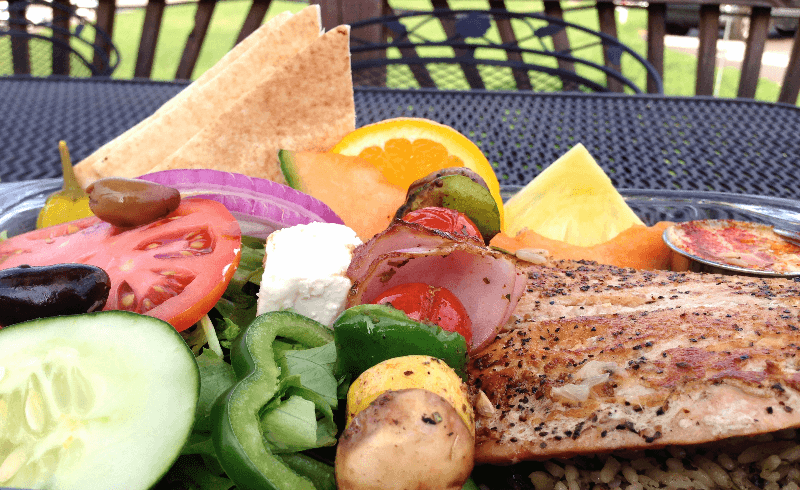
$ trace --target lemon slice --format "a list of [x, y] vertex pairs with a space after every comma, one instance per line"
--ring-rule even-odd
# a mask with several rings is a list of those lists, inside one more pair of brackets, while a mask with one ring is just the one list
[[548, 238], [579, 246], [590, 246], [605, 242], [632, 226], [644, 224], [628, 205], [613, 185], [610, 179], [582, 144], [578, 144], [548, 167], [504, 204], [506, 233], [513, 237], [526, 228]]

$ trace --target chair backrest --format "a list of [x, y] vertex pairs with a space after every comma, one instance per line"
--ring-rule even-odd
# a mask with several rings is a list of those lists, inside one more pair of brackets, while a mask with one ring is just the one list
[[5, 12], [5, 20], [0, 26], [0, 75], [67, 76], [110, 76], [119, 62], [119, 54], [108, 34], [77, 13], [76, 9], [67, 2], [60, 0], [9, 0]]
[[[650, 83], [661, 93], [661, 80], [654, 68], [644, 58], [614, 37], [582, 26], [540, 13], [510, 12], [502, 9], [474, 10], [435, 9], [427, 12], [411, 12], [369, 19], [352, 23], [351, 43], [353, 79], [356, 85], [401, 88], [495, 89], [508, 90], [619, 92], [642, 93]], [[374, 26], [380, 26], [386, 34], [385, 39], [377, 42], [361, 35], [375, 32]], [[569, 46], [560, 46], [558, 40], [563, 37], [579, 41]], [[621, 72], [624, 63], [627, 73]]]
[[[134, 78], [150, 78], [152, 74], [156, 48], [161, 30], [162, 19], [166, 5], [166, 0], [147, 0], [145, 8], [145, 14], [141, 37], [137, 53], [134, 74]], [[181, 58], [174, 76], [175, 80], [187, 80], [191, 78], [207, 33], [218, 0], [197, 0], [197, 9], [195, 15], [193, 27], [186, 41]], [[253, 0], [249, 10], [242, 24], [235, 43], [239, 42], [258, 28], [265, 18], [272, 0]], [[113, 32], [115, 16], [117, 12], [116, 0], [98, 0], [97, 15], [97, 25], [109, 33]]]
[[[746, 19], [749, 25], [737, 93], [738, 97], [751, 98], [755, 96], [770, 26], [771, 12], [778, 7], [797, 7], [798, 0], [654, 0], [646, 3], [629, 0], [589, 0], [585, 3], [542, 0], [542, 13], [552, 18], [563, 19], [565, 12], [577, 9], [591, 9], [596, 11], [600, 33], [617, 39], [618, 27], [615, 12], [617, 5], [645, 9], [647, 13], [646, 59], [664, 80], [665, 44], [667, 29], [667, 3], [696, 4], [699, 18], [695, 95], [713, 95], [717, 62], [717, 43], [722, 4], [734, 4], [748, 8]], [[352, 24], [376, 16], [402, 14], [400, 10], [392, 6], [401, 0], [308, 0], [321, 5], [324, 27], [330, 28], [342, 23]], [[144, 23], [139, 43], [134, 77], [150, 78], [166, 0], [147, 0]], [[193, 27], [184, 47], [174, 78], [190, 80], [218, 0], [196, 0], [197, 8]], [[800, 94], [800, 34], [795, 34], [777, 101], [795, 105]], [[236, 42], [244, 38], [262, 23], [272, 0], [252, 0]], [[98, 0], [96, 26], [110, 35], [114, 30], [116, 0]], [[532, 4], [529, 0], [487, 0], [490, 9], [517, 11], [523, 6]], [[569, 51], [573, 41], [562, 31], [552, 36], [556, 51]], [[460, 0], [430, 0], [434, 9], [457, 9], [465, 4]], [[387, 32], [374, 27], [371, 41], [384, 42]], [[659, 84], [648, 76], [647, 92], [659, 93]], [[502, 31], [504, 42], [513, 42], [514, 32]], [[95, 64], [99, 54], [95, 53]], [[506, 8], [514, 3], [514, 8]]]
[[[771, 14], [774, 6], [788, 5], [789, 0], [750, 0], [752, 1], [732, 2], [750, 8], [746, 18], [749, 28], [746, 34], [744, 57], [742, 61], [737, 96], [743, 98], [754, 98], [762, 66], [762, 59], [770, 28]], [[721, 5], [715, 2], [707, 3], [700, 2], [698, 16], [698, 36], [699, 42], [695, 89], [696, 95], [713, 95], [717, 55], [717, 42], [719, 37]], [[667, 4], [660, 0], [660, 3], [650, 2], [646, 7], [648, 14], [648, 58], [663, 75], [666, 28], [667, 24]], [[795, 33], [791, 51], [781, 85], [781, 89], [777, 101], [796, 105], [800, 91], [800, 28]], [[794, 23], [800, 26], [800, 19]]]
[[[618, 0], [589, 0], [585, 2], [561, 2], [557, 0], [542, 0], [542, 12], [548, 16], [561, 19], [570, 11], [591, 9], [596, 11], [600, 32], [617, 39], [618, 27], [615, 11], [618, 5], [636, 9], [643, 9], [647, 12], [646, 58], [666, 84], [664, 69], [667, 33], [667, 4], [694, 4], [698, 12], [698, 36], [697, 61], [694, 85], [694, 95], [714, 95], [717, 67], [717, 44], [723, 5], [734, 4], [745, 9], [736, 15], [744, 17], [748, 25], [743, 60], [740, 67], [741, 72], [736, 95], [742, 98], [754, 98], [762, 67], [762, 60], [770, 28], [772, 11], [779, 8], [800, 6], [797, 0], [656, 0], [645, 2]], [[396, 5], [403, 4], [398, 0], [322, 0], [323, 18], [353, 22], [364, 18], [361, 12], [368, 12], [373, 16], [376, 10], [382, 15], [390, 15], [402, 12]], [[780, 83], [780, 92], [776, 101], [796, 105], [800, 91], [800, 27], [795, 32], [786, 69]], [[488, 0], [489, 8], [518, 11], [525, 10], [532, 3], [527, 0]], [[430, 0], [434, 9], [463, 9], [466, 2], [459, 0]], [[566, 35], [560, 34], [553, 37], [557, 50], [569, 50], [572, 40]], [[660, 90], [655, 81], [648, 81], [647, 92], [656, 93]], [[384, 33], [373, 31], [372, 42], [380, 42]], [[798, 25], [800, 21], [795, 20], [793, 24]]]

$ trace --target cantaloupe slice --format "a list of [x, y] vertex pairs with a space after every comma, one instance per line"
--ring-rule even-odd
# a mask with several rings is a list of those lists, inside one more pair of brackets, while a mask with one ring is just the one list
[[512, 237], [526, 229], [548, 238], [586, 247], [609, 241], [623, 231], [634, 225], [644, 225], [615, 188], [610, 179], [582, 144], [578, 144], [548, 167], [505, 203], [505, 232]]
[[609, 241], [586, 247], [572, 245], [565, 242], [549, 239], [529, 230], [524, 231], [513, 237], [501, 233], [492, 238], [491, 245], [510, 252], [525, 248], [547, 250], [551, 259], [558, 260], [588, 260], [613, 266], [646, 270], [671, 270], [673, 262], [673, 253], [662, 238], [664, 230], [674, 223], [668, 222], [660, 222], [649, 227], [638, 225], [631, 226]]
[[398, 208], [405, 202], [406, 190], [390, 183], [379, 169], [362, 158], [331, 153], [301, 152], [281, 150], [279, 156], [281, 170], [289, 186], [323, 201], [365, 242], [388, 226]]

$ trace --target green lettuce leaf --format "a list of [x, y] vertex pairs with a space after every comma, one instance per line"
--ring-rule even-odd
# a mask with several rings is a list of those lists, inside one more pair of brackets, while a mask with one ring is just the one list
[[237, 381], [233, 367], [209, 349], [203, 349], [201, 354], [195, 358], [199, 368], [201, 387], [196, 412], [195, 431], [203, 431], [210, 430], [209, 417], [212, 406], [219, 396], [231, 388]]
[[287, 376], [300, 376], [302, 386], [322, 396], [331, 407], [335, 408], [337, 404], [337, 392], [338, 382], [334, 374], [334, 368], [336, 361], [335, 343], [331, 342], [323, 346], [315, 348], [299, 350], [289, 350], [284, 353]]
[[274, 453], [289, 452], [297, 452], [315, 447], [317, 440], [317, 423], [315, 406], [313, 402], [298, 395], [294, 395], [281, 402], [271, 410], [261, 417], [261, 429], [264, 438]]
[[[224, 294], [214, 307], [217, 313], [213, 317], [218, 330], [227, 329], [226, 320], [238, 325], [249, 325], [256, 316], [257, 302], [257, 294], [263, 272], [263, 261], [265, 246], [264, 241], [252, 237], [244, 236], [242, 240], [242, 249], [240, 263]], [[225, 346], [221, 339], [221, 345]]]
[[[289, 376], [281, 379], [278, 389], [274, 398], [262, 408], [259, 415], [262, 433], [266, 434], [272, 430], [270, 426], [271, 421], [270, 414], [274, 411], [279, 410], [284, 406], [285, 401], [294, 397], [300, 397], [312, 403], [315, 412], [305, 412], [303, 422], [308, 425], [310, 435], [310, 427], [314, 426], [315, 441], [311, 446], [303, 447], [299, 444], [293, 446], [289, 444], [280, 445], [270, 445], [270, 449], [276, 453], [284, 453], [288, 451], [298, 451], [318, 447], [335, 445], [337, 428], [333, 418], [333, 412], [327, 401], [315, 392], [307, 389], [301, 385], [299, 376]], [[304, 437], [305, 441], [309, 439]]]
[[241, 328], [235, 323], [226, 317], [222, 326], [217, 328], [217, 333], [220, 344], [224, 349], [230, 350], [233, 340], [241, 333]]

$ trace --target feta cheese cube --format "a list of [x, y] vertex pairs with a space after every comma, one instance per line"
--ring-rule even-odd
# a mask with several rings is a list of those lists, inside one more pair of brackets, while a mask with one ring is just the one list
[[329, 326], [344, 311], [347, 294], [352, 284], [346, 274], [355, 248], [362, 243], [353, 230], [344, 225], [317, 222], [277, 230], [269, 235], [266, 243], [263, 274], [258, 295], [257, 313], [261, 314], [270, 311], [291, 310]]

